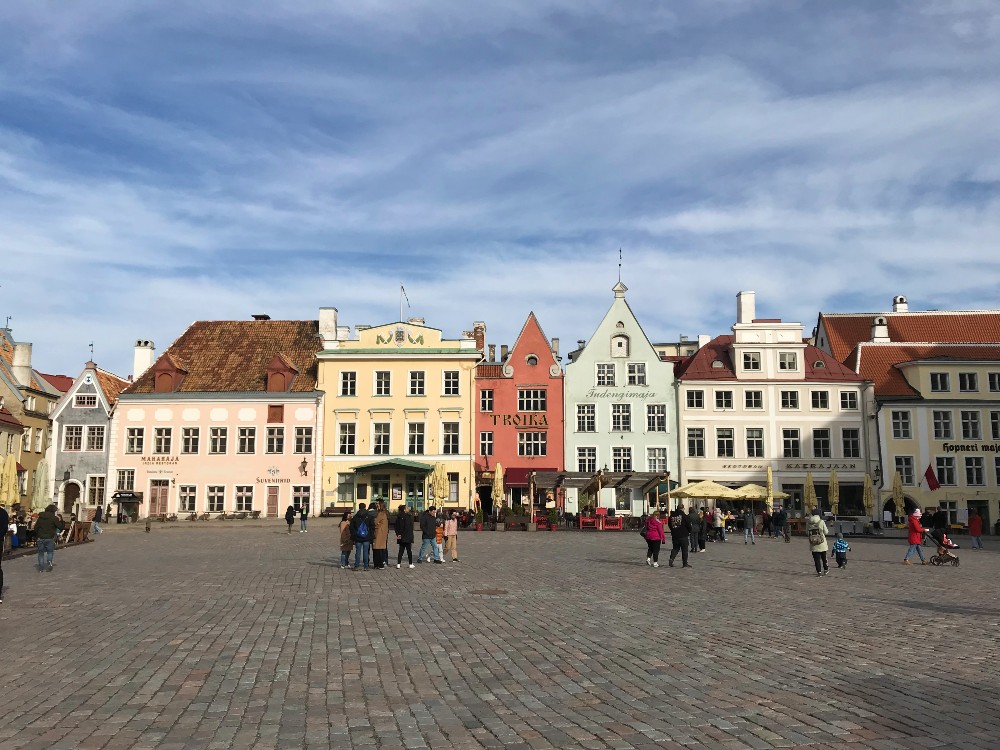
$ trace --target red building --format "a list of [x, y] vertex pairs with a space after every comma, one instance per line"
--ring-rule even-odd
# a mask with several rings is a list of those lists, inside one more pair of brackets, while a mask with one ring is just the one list
[[[476, 457], [477, 469], [477, 491], [486, 515], [493, 510], [491, 491], [495, 467], [499, 464], [504, 474], [505, 501], [509, 505], [526, 504], [534, 486], [532, 472], [563, 470], [564, 450], [563, 372], [559, 363], [558, 339], [547, 340], [533, 312], [528, 317], [512, 349], [502, 346], [498, 361], [495, 346], [489, 346], [487, 360], [476, 367], [477, 410], [475, 423], [478, 442]], [[535, 506], [543, 508], [547, 500], [557, 500], [536, 491]]]

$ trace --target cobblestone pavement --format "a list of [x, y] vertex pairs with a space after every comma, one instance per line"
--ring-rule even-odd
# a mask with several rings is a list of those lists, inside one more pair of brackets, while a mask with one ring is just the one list
[[459, 541], [460, 563], [357, 573], [338, 568], [335, 522], [316, 518], [307, 534], [286, 534], [282, 523], [159, 523], [148, 536], [139, 528], [113, 528], [93, 544], [57, 552], [55, 572], [38, 574], [30, 557], [4, 562], [8, 588], [0, 609], [0, 634], [6, 685], [0, 749], [141, 748], [378, 748], [384, 749], [561, 748], [996, 748], [1000, 741], [999, 548], [960, 551], [962, 567], [903, 566], [904, 541], [854, 541], [849, 568], [816, 578], [805, 541], [711, 544], [688, 568], [647, 568], [637, 533], [462, 533]]

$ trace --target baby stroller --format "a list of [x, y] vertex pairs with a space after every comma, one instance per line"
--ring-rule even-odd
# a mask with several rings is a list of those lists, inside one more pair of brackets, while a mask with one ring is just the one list
[[951, 551], [960, 547], [951, 541], [947, 536], [943, 529], [935, 529], [927, 535], [930, 541], [934, 543], [937, 547], [937, 554], [931, 556], [929, 561], [932, 565], [939, 566], [949, 563], [956, 567], [960, 565], [960, 558]]

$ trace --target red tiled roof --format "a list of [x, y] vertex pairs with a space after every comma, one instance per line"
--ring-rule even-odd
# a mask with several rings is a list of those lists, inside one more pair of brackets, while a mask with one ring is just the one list
[[920, 393], [907, 382], [899, 366], [908, 362], [931, 359], [945, 361], [996, 361], [1000, 364], [1000, 344], [920, 344], [863, 342], [849, 355], [846, 364], [855, 368], [863, 378], [873, 382], [876, 397], [920, 397]]
[[38, 372], [36, 373], [60, 393], [66, 393], [72, 386], [74, 379], [68, 376], [55, 374], [55, 375]]
[[502, 378], [503, 376], [502, 370], [503, 366], [499, 364], [478, 364], [476, 370], [476, 378]]
[[893, 342], [924, 343], [977, 343], [1000, 342], [1000, 311], [914, 311], [916, 312], [884, 313], [820, 314], [821, 327], [825, 330], [830, 350], [839, 361], [844, 361], [859, 343], [870, 341], [872, 321], [876, 317], [886, 318], [889, 337]]
[[22, 429], [23, 427], [22, 423], [5, 407], [0, 407], [0, 423], [5, 424], [18, 429]]
[[120, 393], [131, 384], [130, 382], [100, 368], [95, 368], [98, 383], [108, 402], [109, 406], [113, 406], [116, 402]]
[[[731, 355], [731, 349], [734, 339], [733, 335], [724, 335], [715, 338], [676, 367], [675, 374], [681, 380], [715, 380], [732, 381], [737, 379]], [[807, 345], [803, 353], [805, 368], [803, 381], [829, 381], [842, 382], [863, 380], [858, 374], [814, 346]], [[713, 362], [721, 362], [722, 367], [713, 367]]]
[[[274, 357], [281, 355], [298, 371], [290, 388], [290, 392], [306, 392], [315, 390], [317, 381], [316, 353], [323, 348], [318, 333], [318, 321], [251, 320], [247, 321], [199, 321], [192, 324], [166, 351], [164, 357], [186, 373], [176, 392], [266, 392], [266, 372]], [[154, 393], [154, 365], [125, 390], [125, 394]]]

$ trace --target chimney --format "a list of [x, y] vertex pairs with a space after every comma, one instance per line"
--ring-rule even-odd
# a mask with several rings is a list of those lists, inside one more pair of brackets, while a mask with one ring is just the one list
[[475, 341], [476, 349], [481, 352], [485, 352], [485, 346], [486, 324], [482, 321], [476, 321], [473, 326], [473, 330]]
[[253, 314], [252, 316], [253, 320], [258, 321], [267, 321], [272, 318], [267, 314]]
[[338, 341], [348, 341], [350, 338], [350, 326], [336, 326], [336, 336]]
[[698, 348], [699, 350], [706, 346], [710, 342], [711, 338], [709, 334], [699, 334], [698, 339]]
[[151, 340], [136, 340], [134, 347], [134, 353], [132, 377], [133, 381], [138, 379], [141, 375], [151, 367], [154, 362], [155, 346]]
[[893, 298], [893, 304], [892, 311], [895, 313], [904, 313], [908, 312], [908, 306], [907, 297], [900, 295], [898, 295]]
[[555, 358], [558, 359], [559, 357], [559, 342], [560, 344], [559, 338], [551, 338], [551, 350]]
[[426, 324], [425, 318], [421, 317], [411, 317], [407, 319], [407, 323], [415, 325], [420, 325], [422, 326]]
[[488, 348], [489, 355], [488, 362], [495, 362], [496, 352], [496, 344], [490, 344]]
[[30, 386], [32, 381], [31, 377], [32, 365], [31, 367], [32, 347], [32, 343], [26, 343], [14, 342], [13, 346], [12, 367], [12, 374], [15, 380], [22, 386]]
[[871, 342], [876, 343], [889, 343], [891, 340], [889, 336], [886, 317], [880, 316], [873, 319], [871, 330]]
[[372, 326], [368, 324], [356, 324], [354, 329], [358, 332], [369, 330]]
[[319, 310], [319, 335], [326, 346], [337, 340], [337, 308], [331, 307], [321, 307]]
[[736, 324], [748, 324], [752, 323], [755, 317], [755, 291], [741, 291], [736, 295], [737, 303], [737, 315]]
[[500, 362], [505, 363], [508, 357], [509, 349], [508, 345], [504, 344], [501, 347], [501, 357]]
[[584, 340], [577, 340], [577, 348], [579, 349], [583, 349], [585, 345], [586, 341]]

